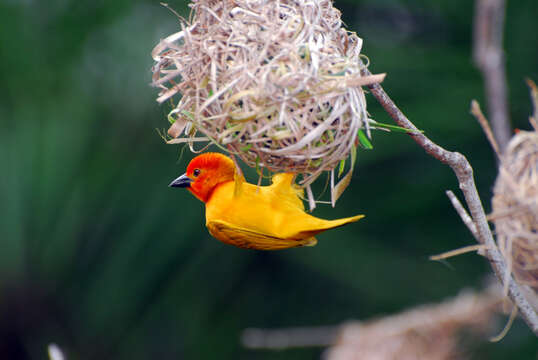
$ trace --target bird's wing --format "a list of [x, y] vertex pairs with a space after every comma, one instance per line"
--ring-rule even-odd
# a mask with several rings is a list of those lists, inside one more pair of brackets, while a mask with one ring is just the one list
[[235, 226], [227, 222], [220, 220], [210, 220], [206, 225], [211, 235], [223, 242], [229, 244], [242, 248], [264, 250], [276, 250], [302, 246], [312, 246], [318, 242], [313, 236], [305, 239], [289, 239], [281, 238], [265, 234], [248, 229]]
[[303, 195], [303, 190], [294, 184], [294, 180], [295, 174], [291, 173], [277, 173], [272, 178], [272, 183], [270, 186], [271, 190], [275, 192], [280, 198], [285, 199], [292, 203], [294, 205], [303, 210], [304, 210], [304, 205], [301, 199]]

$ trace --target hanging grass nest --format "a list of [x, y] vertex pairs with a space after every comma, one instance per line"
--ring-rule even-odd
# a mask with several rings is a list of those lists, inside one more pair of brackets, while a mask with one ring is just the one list
[[519, 131], [510, 141], [505, 152], [501, 158], [499, 173], [495, 184], [492, 202], [493, 212], [489, 217], [494, 222], [497, 241], [500, 250], [507, 262], [508, 272], [506, 276], [513, 274], [517, 282], [524, 285], [528, 285], [532, 297], [531, 302], [538, 304], [538, 176], [538, 126], [534, 117], [530, 119], [535, 131]]
[[376, 128], [387, 129], [388, 125], [377, 123], [368, 117], [363, 86], [382, 81], [384, 75], [360, 76], [365, 66], [360, 56], [362, 41], [357, 35], [342, 28], [340, 13], [329, 0], [193, 0], [190, 6], [192, 10], [189, 21], [180, 18], [181, 30], [163, 40], [153, 49], [152, 56], [156, 62], [153, 68], [153, 84], [161, 89], [157, 102], [172, 101], [174, 108], [167, 117], [172, 124], [168, 132], [168, 143], [188, 143], [194, 152], [194, 143], [215, 144], [261, 171], [265, 168], [273, 172], [292, 172], [303, 175], [299, 185], [306, 186], [312, 208], [313, 202], [309, 186], [323, 171], [331, 171], [332, 204], [350, 181], [350, 176], [346, 176], [335, 186], [333, 170], [338, 166], [340, 175], [348, 158], [353, 168], [354, 154], [357, 146], [371, 147], [369, 142], [370, 130]]

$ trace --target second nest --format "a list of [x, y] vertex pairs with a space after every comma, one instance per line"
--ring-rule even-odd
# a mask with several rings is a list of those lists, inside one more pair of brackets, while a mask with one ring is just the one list
[[339, 10], [334, 8], [330, 0], [218, 0], [198, 0], [191, 3], [191, 20], [181, 20], [182, 30], [161, 41], [154, 50], [153, 84], [161, 88], [158, 101], [163, 102], [180, 93], [180, 98], [169, 116], [172, 125], [168, 133], [173, 138], [172, 143], [187, 142], [191, 144], [195, 141], [215, 144], [237, 156], [252, 167], [265, 168], [277, 172], [287, 171], [302, 174], [301, 185], [310, 185], [323, 171], [332, 170], [350, 155], [358, 144], [357, 136], [364, 138], [370, 129], [364, 94], [361, 86], [381, 81], [382, 76], [361, 76], [361, 70], [365, 67], [360, 58], [362, 39], [342, 28]]
[[521, 284], [529, 286], [528, 299], [538, 311], [538, 126], [533, 118], [535, 128], [534, 131], [521, 131], [513, 137], [501, 159], [499, 174], [494, 187], [493, 212], [489, 217], [494, 221], [498, 245], [508, 265], [506, 276], [510, 277], [510, 270], [514, 274], [516, 281]]

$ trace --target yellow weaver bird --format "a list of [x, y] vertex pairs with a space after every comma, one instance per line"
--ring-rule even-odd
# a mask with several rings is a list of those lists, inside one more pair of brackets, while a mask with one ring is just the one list
[[221, 241], [238, 247], [262, 250], [275, 250], [303, 246], [314, 246], [317, 242], [314, 236], [321, 232], [359, 220], [363, 215], [333, 220], [324, 220], [305, 213], [303, 202], [300, 198], [304, 192], [294, 184], [294, 173], [282, 173], [274, 175], [270, 186], [259, 186], [247, 183], [242, 176], [237, 174], [234, 162], [228, 157], [219, 153], [205, 153], [196, 157], [189, 163], [186, 173], [174, 180], [169, 186], [186, 188], [196, 197], [206, 204], [206, 226], [212, 236]]

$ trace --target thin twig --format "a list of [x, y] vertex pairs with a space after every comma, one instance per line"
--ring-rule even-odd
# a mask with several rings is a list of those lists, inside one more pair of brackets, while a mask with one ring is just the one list
[[499, 146], [496, 140], [488, 121], [481, 110], [479, 103], [475, 100], [472, 100], [471, 105], [471, 114], [476, 118], [485, 134], [496, 155], [498, 160], [500, 160], [501, 155]]
[[459, 200], [456, 196], [451, 190], [447, 190], [446, 193], [452, 204], [455, 209], [464, 223], [468, 228], [476, 240], [479, 241], [479, 237], [476, 226], [469, 214], [468, 214]]
[[[414, 125], [399, 109], [379, 84], [368, 85], [372, 94], [398, 125], [412, 131], [408, 135], [431, 156], [450, 166], [457, 178], [471, 216], [476, 227], [478, 238], [478, 242], [487, 246], [486, 255], [499, 281], [504, 284], [506, 269], [506, 264], [497, 247], [490, 228], [479, 196], [476, 188], [473, 176], [473, 170], [467, 159], [461, 153], [448, 151], [433, 142], [418, 130]], [[534, 333], [538, 336], [538, 316], [520, 290], [513, 278], [508, 277], [508, 295], [518, 307], [521, 315]], [[361, 72], [364, 75], [372, 75], [365, 67]]]
[[538, 131], [538, 89], [536, 85], [533, 80], [529, 79], [526, 79], [527, 85], [529, 86], [531, 94], [531, 101], [533, 105], [533, 113], [529, 119], [530, 122], [534, 128], [534, 129]]
[[492, 123], [493, 132], [499, 145], [501, 151], [505, 148], [511, 137], [510, 119], [508, 113], [506, 81], [504, 53], [502, 48], [505, 12], [505, 0], [477, 0], [475, 10], [473, 42], [473, 55], [476, 65], [482, 73], [485, 84], [485, 90], [488, 108], [488, 115]]
[[428, 260], [437, 261], [442, 260], [463, 254], [470, 252], [476, 251], [481, 252], [479, 251], [483, 251], [486, 249], [486, 245], [480, 244], [476, 244], [478, 245], [471, 245], [460, 248], [442, 253], [437, 255], [430, 256]]

